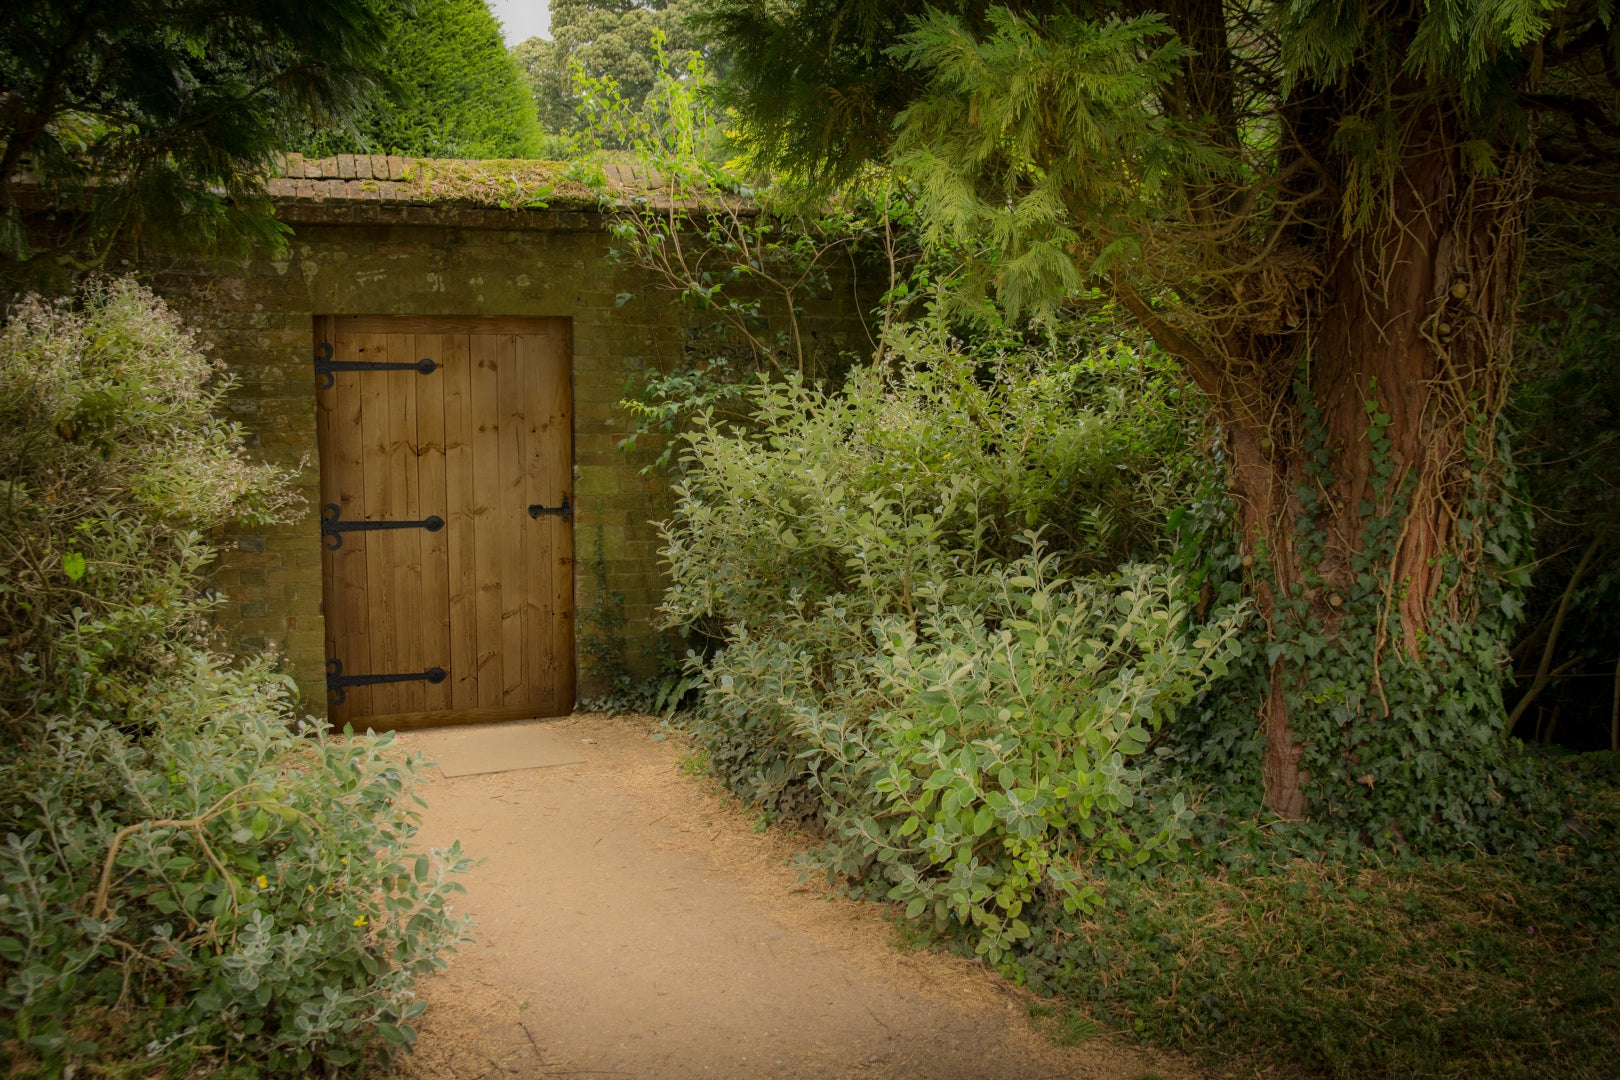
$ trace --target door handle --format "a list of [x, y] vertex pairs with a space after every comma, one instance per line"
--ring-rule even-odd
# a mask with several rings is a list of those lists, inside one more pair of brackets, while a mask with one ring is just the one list
[[554, 515], [559, 516], [566, 522], [572, 522], [572, 510], [568, 496], [564, 495], [559, 506], [549, 508], [539, 504], [530, 504], [527, 509], [530, 517], [537, 520], [543, 515]]

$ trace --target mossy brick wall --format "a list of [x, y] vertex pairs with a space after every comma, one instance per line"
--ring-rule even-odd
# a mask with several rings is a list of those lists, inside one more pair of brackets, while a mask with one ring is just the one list
[[[679, 303], [649, 289], [641, 271], [613, 260], [603, 217], [593, 212], [557, 210], [522, 211], [405, 205], [355, 196], [341, 179], [280, 201], [279, 214], [295, 231], [282, 254], [165, 267], [154, 275], [154, 285], [208, 341], [239, 382], [230, 404], [256, 455], [298, 472], [308, 510], [292, 524], [267, 529], [240, 527], [217, 538], [222, 553], [212, 579], [226, 599], [220, 621], [229, 645], [238, 650], [276, 649], [299, 684], [305, 710], [319, 716], [324, 711], [324, 648], [312, 333], [314, 316], [333, 314], [570, 317], [573, 321], [576, 603], [582, 613], [592, 604], [595, 587], [588, 565], [601, 541], [608, 586], [625, 597], [627, 658], [640, 674], [652, 666], [644, 654], [661, 588], [654, 523], [668, 509], [667, 489], [617, 449], [631, 422], [619, 404], [631, 374], [679, 360], [697, 325]], [[863, 352], [870, 348], [851, 296], [812, 302], [806, 318], [821, 350]], [[591, 666], [581, 657], [581, 695], [593, 696], [607, 689], [584, 676]], [[620, 307], [618, 297], [628, 291], [638, 297]]]

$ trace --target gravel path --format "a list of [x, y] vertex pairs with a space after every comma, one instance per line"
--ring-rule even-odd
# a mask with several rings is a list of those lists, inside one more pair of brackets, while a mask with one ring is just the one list
[[[876, 907], [828, 897], [824, 879], [803, 883], [788, 861], [807, 841], [783, 829], [756, 830], [748, 812], [681, 768], [682, 750], [673, 740], [658, 740], [646, 718], [584, 715], [550, 722], [549, 730], [587, 753], [584, 764], [447, 779], [435, 774], [422, 793], [429, 803], [421, 841], [438, 847], [457, 837], [481, 863], [459, 905], [477, 920], [477, 941], [422, 986], [429, 1006], [410, 1073], [425, 1080], [519, 1077], [609, 1076], [661, 1080], [688, 1078], [930, 1078], [934, 1080], [1033, 1080], [1070, 1076], [1111, 1080], [1187, 1080], [1198, 1075], [1174, 1058], [1100, 1040], [1079, 1048], [1057, 1048], [1030, 1026], [1025, 996], [980, 967], [959, 958], [895, 948], [895, 930]], [[408, 748], [433, 736], [401, 736]]]

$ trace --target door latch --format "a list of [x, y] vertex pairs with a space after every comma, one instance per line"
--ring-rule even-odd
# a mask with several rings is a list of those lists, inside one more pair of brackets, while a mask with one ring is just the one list
[[559, 506], [549, 508], [539, 504], [532, 504], [528, 506], [528, 512], [532, 519], [538, 519], [543, 515], [555, 515], [560, 517], [566, 522], [572, 522], [572, 510], [568, 496], [564, 495]]

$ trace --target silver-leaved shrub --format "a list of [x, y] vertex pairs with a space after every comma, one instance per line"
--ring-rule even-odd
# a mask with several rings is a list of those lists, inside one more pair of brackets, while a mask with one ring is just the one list
[[414, 848], [416, 765], [385, 738], [331, 737], [295, 721], [290, 682], [262, 658], [233, 662], [208, 648], [210, 598], [197, 575], [212, 557], [206, 531], [236, 517], [276, 521], [294, 503], [281, 472], [248, 462], [239, 430], [223, 418], [229, 384], [162, 302], [132, 283], [102, 282], [71, 303], [24, 302], [0, 333], [0, 665], [0, 721], [6, 729], [0, 748], [0, 1053], [15, 1075], [331, 1075], [409, 1048], [422, 1006], [412, 987], [467, 935], [449, 903], [468, 864], [458, 847], [428, 853]]
[[1024, 911], [1035, 902], [1089, 908], [1101, 864], [1176, 853], [1191, 810], [1179, 794], [1143, 806], [1155, 734], [1234, 657], [1241, 610], [1192, 615], [1183, 586], [1155, 557], [1169, 510], [1186, 492], [1186, 435], [1171, 385], [1127, 348], [1077, 355], [1046, 348], [966, 354], [925, 325], [896, 335], [893, 362], [858, 367], [836, 392], [792, 381], [754, 386], [749, 425], [700, 420], [685, 437], [674, 512], [665, 526], [666, 620], [711, 647], [690, 659], [702, 694], [688, 721], [718, 775], [766, 811], [817, 820], [828, 840], [812, 861], [865, 895], [903, 902], [907, 916], [976, 927], [980, 952], [998, 962], [1030, 933]]

